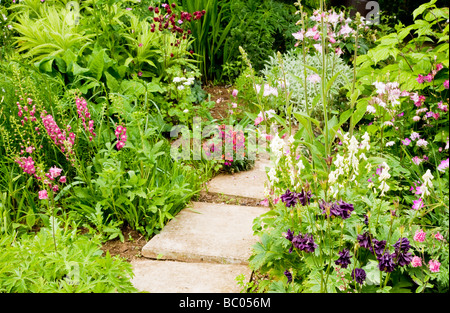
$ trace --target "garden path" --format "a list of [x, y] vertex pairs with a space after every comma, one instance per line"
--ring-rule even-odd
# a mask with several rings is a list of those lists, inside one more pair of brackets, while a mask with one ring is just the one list
[[[252, 227], [254, 219], [267, 211], [267, 207], [259, 206], [233, 205], [222, 203], [193, 202], [168, 223], [162, 231], [151, 239], [142, 249], [143, 258], [131, 261], [135, 276], [131, 282], [138, 290], [156, 293], [234, 293], [241, 292], [236, 280], [237, 276], [243, 274], [246, 282], [250, 280], [251, 271], [248, 265], [248, 260], [251, 255], [252, 247], [258, 240], [253, 234]], [[263, 200], [266, 178], [265, 167], [270, 165], [268, 160], [260, 159], [255, 162], [255, 166], [252, 170], [231, 175], [222, 174], [209, 181], [206, 193], [232, 197], [242, 197]]]

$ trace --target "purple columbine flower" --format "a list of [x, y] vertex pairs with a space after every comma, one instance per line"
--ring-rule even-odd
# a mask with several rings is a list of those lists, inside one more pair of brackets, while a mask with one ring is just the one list
[[285, 237], [286, 239], [292, 242], [294, 236], [294, 232], [293, 232], [289, 229], [288, 229], [286, 234]]
[[382, 240], [380, 241], [374, 238], [373, 240], [372, 238], [373, 249], [372, 251], [372, 246], [370, 247], [370, 251], [376, 255], [377, 259], [381, 258], [381, 256], [382, 256], [386, 246], [386, 240]]
[[301, 192], [297, 194], [297, 197], [300, 202], [303, 206], [309, 205], [311, 196], [312, 196], [311, 191], [304, 192], [303, 188]]
[[413, 255], [409, 252], [400, 251], [396, 251], [393, 255], [395, 260], [397, 261], [397, 265], [401, 266], [402, 267], [410, 264], [413, 258]]
[[371, 241], [371, 237], [369, 232], [365, 232], [365, 233], [361, 235], [357, 235], [357, 239], [360, 246], [361, 247], [368, 249], [372, 251]]
[[401, 238], [392, 246], [394, 247], [396, 252], [398, 251], [407, 252], [410, 248], [410, 243], [408, 239], [404, 237], [402, 238]]
[[295, 236], [292, 241], [294, 247], [302, 251], [309, 252], [313, 252], [317, 248], [317, 244], [314, 243], [313, 236], [308, 234], [302, 235], [300, 232], [299, 235]]
[[292, 207], [296, 205], [298, 199], [296, 194], [288, 189], [287, 189], [286, 193], [280, 196], [283, 203], [285, 203], [286, 207]]
[[364, 270], [360, 268], [356, 268], [352, 271], [351, 275], [354, 280], [358, 283], [362, 285], [364, 282], [366, 278], [366, 274]]
[[346, 219], [350, 217], [352, 211], [354, 211], [353, 203], [352, 205], [341, 200], [337, 202], [337, 204], [339, 207], [339, 215], [342, 219]]
[[331, 202], [327, 202], [323, 200], [320, 200], [319, 204], [319, 208], [321, 209], [323, 214], [325, 214], [327, 218], [331, 217], [332, 216], [336, 216], [339, 214], [338, 207], [335, 203]]
[[288, 279], [288, 283], [290, 283], [292, 280], [292, 275], [287, 269], [284, 273], [284, 274], [287, 278]]
[[332, 216], [341, 217], [342, 219], [346, 219], [350, 217], [351, 213], [354, 209], [353, 205], [345, 202], [341, 200], [337, 202], [333, 203], [332, 202], [328, 203], [322, 200], [319, 204], [320, 209], [322, 209], [322, 214], [326, 214], [327, 218], [331, 217]]
[[365, 213], [364, 215], [364, 224], [367, 225], [368, 225], [369, 221], [368, 222], [368, 217]]
[[387, 251], [378, 259], [379, 261], [378, 267], [380, 271], [388, 272], [389, 273], [394, 271], [396, 263], [395, 265], [394, 260], [394, 254], [390, 254], [389, 251]]
[[340, 255], [339, 259], [335, 261], [336, 266], [337, 265], [339, 265], [343, 268], [347, 268], [350, 263], [351, 263], [350, 259], [352, 256], [350, 255], [350, 251], [346, 249], [344, 249], [338, 253]]

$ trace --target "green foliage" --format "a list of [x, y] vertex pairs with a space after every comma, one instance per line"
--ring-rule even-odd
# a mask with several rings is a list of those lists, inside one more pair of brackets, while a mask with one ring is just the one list
[[[50, 221], [49, 226], [43, 228], [36, 234], [26, 234], [18, 237], [14, 234], [2, 236], [0, 240], [0, 247], [2, 251], [0, 255], [0, 291], [10, 293], [74, 293], [89, 292], [102, 293], [125, 292], [138, 292], [129, 281], [133, 274], [130, 264], [116, 257], [112, 258], [108, 252], [104, 257], [99, 247], [99, 242], [89, 237], [77, 234], [77, 228], [69, 228], [65, 225], [61, 225], [58, 220]], [[57, 250], [55, 252], [52, 227], [54, 227], [54, 235], [56, 239]]]
[[[239, 1], [231, 1], [231, 10], [234, 20], [229, 21], [233, 25], [229, 35], [225, 42], [223, 64], [228, 67], [234, 64], [238, 64], [240, 55], [238, 49], [241, 45], [247, 53], [256, 71], [262, 70], [267, 59], [276, 51], [285, 52], [294, 46], [295, 41], [291, 34], [295, 31], [295, 8], [291, 5], [284, 4], [272, 0], [256, 1], [252, 0], [248, 1]], [[233, 80], [234, 75], [229, 77]]]
[[[419, 74], [425, 74], [432, 70], [432, 63], [442, 63], [445, 67], [449, 67], [448, 23], [445, 22], [449, 17], [448, 8], [437, 8], [435, 4], [436, 0], [422, 5], [413, 12], [414, 24], [407, 26], [400, 24], [396, 25], [396, 31], [377, 40], [377, 46], [369, 51], [366, 55], [360, 55], [357, 60], [357, 63], [360, 67], [358, 74], [359, 81], [363, 84], [367, 85], [371, 84], [374, 80], [380, 80], [389, 75], [389, 80], [398, 82], [403, 89], [410, 91], [423, 89], [424, 85], [418, 83], [416, 79]], [[435, 83], [441, 85], [440, 92], [444, 88], [442, 84], [445, 79], [439, 77]]]

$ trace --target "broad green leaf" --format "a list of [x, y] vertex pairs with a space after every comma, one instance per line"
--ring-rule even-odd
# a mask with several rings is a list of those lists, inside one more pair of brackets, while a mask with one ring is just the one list
[[112, 75], [107, 72], [105, 72], [105, 74], [107, 85], [110, 90], [110, 92], [118, 92], [120, 87], [120, 86], [118, 82]]
[[89, 64], [89, 70], [92, 75], [96, 80], [100, 80], [103, 74], [103, 71], [105, 66], [104, 55], [105, 53], [103, 49], [94, 55], [90, 63]]
[[413, 19], [415, 20], [418, 15], [422, 14], [425, 10], [433, 5], [438, 0], [431, 0], [430, 2], [420, 5], [418, 8], [413, 11]]

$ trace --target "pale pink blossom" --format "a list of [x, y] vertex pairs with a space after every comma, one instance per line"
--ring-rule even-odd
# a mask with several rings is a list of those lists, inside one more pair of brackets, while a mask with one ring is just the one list
[[317, 74], [313, 74], [307, 77], [307, 79], [312, 83], [319, 83], [321, 81], [321, 77]]
[[294, 33], [292, 34], [296, 40], [303, 41], [304, 36], [305, 32], [303, 29], [299, 31], [300, 32]]
[[39, 199], [44, 200], [42, 199], [47, 199], [48, 197], [47, 189], [46, 191], [45, 189], [40, 191], [39, 190], [38, 195]]
[[422, 261], [420, 257], [416, 256], [414, 256], [411, 261], [411, 266], [414, 267], [418, 267], [422, 266]]
[[434, 236], [436, 240], [442, 240], [445, 238], [442, 236], [443, 235], [439, 233], [439, 231], [434, 235], [436, 236]]
[[429, 268], [431, 272], [439, 272], [441, 263], [436, 260], [430, 260], [428, 266], [429, 264]]
[[63, 170], [54, 166], [52, 167], [51, 167], [49, 171], [50, 175], [51, 178], [53, 179], [57, 178], [61, 173], [62, 171]]
[[424, 206], [423, 201], [421, 198], [418, 200], [414, 200], [413, 203], [412, 209], [417, 210], [421, 209]]
[[422, 159], [417, 156], [416, 156], [412, 158], [412, 162], [416, 165], [420, 165], [423, 161], [423, 159]]
[[429, 144], [428, 143], [427, 141], [423, 139], [419, 139], [416, 144], [418, 147], [425, 147]]
[[415, 140], [420, 138], [420, 134], [416, 132], [412, 132], [414, 133], [411, 133], [410, 138], [412, 141], [416, 141]]
[[449, 158], [445, 159], [447, 160], [442, 160], [440, 164], [438, 165], [437, 169], [441, 172], [445, 172], [445, 170], [449, 168]]

